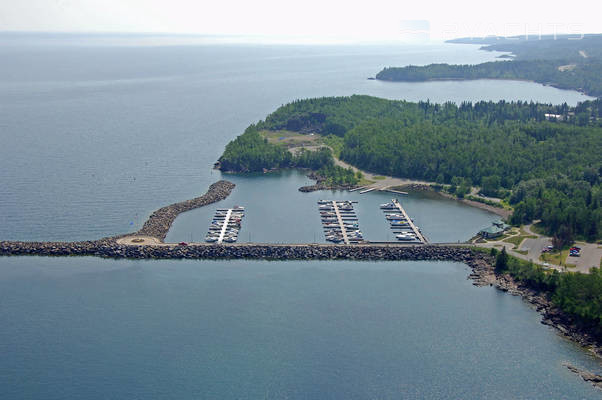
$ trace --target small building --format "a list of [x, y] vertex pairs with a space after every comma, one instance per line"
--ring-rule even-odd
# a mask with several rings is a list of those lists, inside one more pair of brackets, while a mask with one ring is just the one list
[[495, 238], [503, 235], [504, 232], [510, 228], [510, 226], [506, 224], [501, 220], [493, 221], [491, 226], [486, 228], [479, 231], [479, 235], [484, 238], [487, 239]]
[[483, 229], [479, 231], [479, 235], [486, 239], [489, 239], [498, 237], [502, 235], [504, 231], [504, 230], [496, 226], [490, 226], [490, 227]]

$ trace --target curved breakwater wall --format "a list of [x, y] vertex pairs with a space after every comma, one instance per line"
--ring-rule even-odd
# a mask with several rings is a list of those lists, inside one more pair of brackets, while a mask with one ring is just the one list
[[209, 186], [208, 192], [199, 197], [181, 202], [172, 204], [161, 208], [155, 211], [144, 224], [142, 228], [137, 232], [131, 235], [153, 236], [159, 239], [164, 240], [173, 222], [179, 214], [197, 208], [222, 200], [228, 197], [235, 185], [229, 181], [221, 180]]

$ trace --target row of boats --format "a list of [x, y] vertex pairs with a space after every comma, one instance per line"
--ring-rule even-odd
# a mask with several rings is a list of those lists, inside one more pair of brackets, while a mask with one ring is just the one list
[[217, 210], [209, 227], [208, 233], [206, 234], [205, 241], [211, 243], [220, 243], [224, 242], [231, 243], [236, 242], [238, 238], [238, 234], [241, 228], [241, 223], [244, 216], [244, 207], [240, 206], [236, 206], [228, 209], [219, 209]]
[[391, 201], [391, 202], [379, 205], [385, 214], [385, 219], [389, 222], [391, 230], [394, 230], [395, 238], [400, 241], [413, 242], [419, 242], [420, 240], [416, 235], [411, 225], [394, 200]]
[[326, 240], [335, 243], [340, 243], [345, 241], [350, 242], [359, 242], [363, 241], [363, 235], [359, 228], [359, 221], [355, 213], [352, 201], [345, 201], [318, 200], [318, 206]]

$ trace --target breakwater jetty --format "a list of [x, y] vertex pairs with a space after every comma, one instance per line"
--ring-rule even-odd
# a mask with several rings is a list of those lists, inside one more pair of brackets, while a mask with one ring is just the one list
[[220, 245], [200, 243], [190, 244], [185, 246], [176, 244], [153, 244], [141, 245], [121, 244], [115, 239], [108, 238], [96, 241], [68, 242], [30, 242], [4, 241], [0, 242], [0, 256], [11, 256], [33, 255], [42, 256], [94, 256], [110, 258], [151, 259], [234, 259], [307, 260], [432, 260], [468, 262], [476, 258], [481, 258], [481, 253], [476, 252], [468, 247], [441, 245], [373, 244], [360, 244], [346, 245], [324, 244], [229, 244]]
[[132, 236], [147, 236], [156, 238], [163, 242], [173, 222], [177, 217], [181, 213], [226, 199], [236, 185], [226, 180], [220, 180], [210, 186], [208, 190], [204, 195], [188, 200], [172, 204], [161, 208], [152, 213], [148, 220], [144, 224], [142, 228], [137, 232], [130, 235]]

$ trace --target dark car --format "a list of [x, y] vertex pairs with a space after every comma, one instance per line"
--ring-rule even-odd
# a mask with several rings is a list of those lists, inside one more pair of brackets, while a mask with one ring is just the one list
[[185, 242], [181, 242], [177, 244], [180, 246], [186, 246], [189, 244]]

